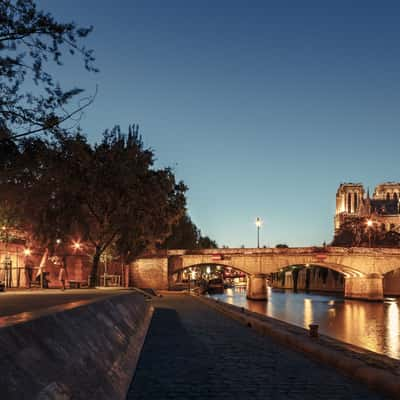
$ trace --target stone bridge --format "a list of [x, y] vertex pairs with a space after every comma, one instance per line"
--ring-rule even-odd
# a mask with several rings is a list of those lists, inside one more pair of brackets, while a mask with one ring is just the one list
[[174, 273], [193, 266], [206, 265], [217, 265], [234, 268], [248, 274], [247, 296], [251, 299], [266, 299], [266, 279], [267, 275], [293, 265], [316, 265], [326, 267], [344, 274], [345, 280], [345, 296], [349, 298], [355, 298], [371, 300], [383, 300], [383, 275], [400, 268], [400, 249], [366, 248], [346, 248], [325, 246], [325, 247], [281, 248], [265, 248], [257, 249], [231, 248], [196, 250], [169, 250], [142, 257], [132, 264], [130, 270], [130, 281], [137, 286], [167, 289]]

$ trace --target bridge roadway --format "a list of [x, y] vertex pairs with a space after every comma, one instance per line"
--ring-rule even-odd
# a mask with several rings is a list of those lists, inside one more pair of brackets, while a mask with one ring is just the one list
[[128, 395], [126, 400], [153, 399], [151, 400], [166, 399], [188, 400], [195, 399], [229, 399], [324, 400], [360, 400], [385, 399], [381, 395], [368, 391], [365, 387], [346, 378], [333, 369], [320, 365], [304, 356], [283, 347], [268, 337], [263, 337], [192, 298], [179, 295], [169, 295], [154, 301], [155, 312]]

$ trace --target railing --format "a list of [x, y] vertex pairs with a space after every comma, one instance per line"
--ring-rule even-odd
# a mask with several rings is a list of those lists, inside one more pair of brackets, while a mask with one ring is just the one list
[[117, 287], [121, 286], [121, 275], [103, 274], [101, 275], [100, 276], [100, 286], [105, 287]]

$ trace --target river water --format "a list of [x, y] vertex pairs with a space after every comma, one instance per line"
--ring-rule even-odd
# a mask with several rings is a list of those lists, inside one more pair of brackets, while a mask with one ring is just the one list
[[382, 302], [370, 302], [345, 299], [341, 296], [336, 294], [313, 294], [268, 288], [268, 301], [256, 301], [246, 300], [246, 288], [234, 288], [226, 289], [224, 294], [216, 294], [211, 296], [224, 302], [246, 308], [252, 311], [285, 321], [308, 329], [308, 325], [312, 323], [318, 323], [320, 332], [345, 342], [350, 343], [393, 358], [400, 359], [400, 298], [387, 298]]

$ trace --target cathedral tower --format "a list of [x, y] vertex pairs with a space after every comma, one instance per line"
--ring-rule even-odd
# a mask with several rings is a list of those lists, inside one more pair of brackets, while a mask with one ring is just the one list
[[362, 184], [358, 183], [342, 183], [339, 187], [336, 194], [336, 201], [335, 224], [335, 229], [339, 228], [344, 218], [348, 216], [355, 216], [359, 215], [362, 207], [364, 196], [364, 189]]

